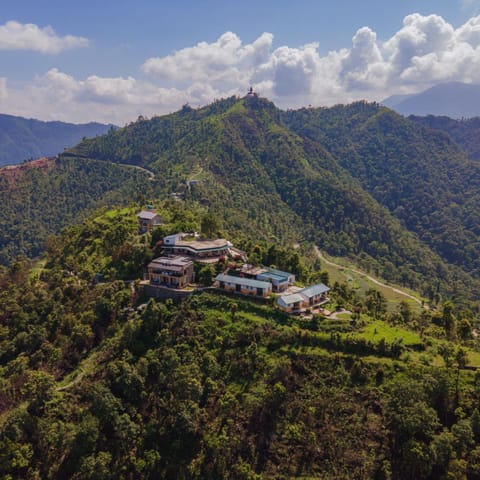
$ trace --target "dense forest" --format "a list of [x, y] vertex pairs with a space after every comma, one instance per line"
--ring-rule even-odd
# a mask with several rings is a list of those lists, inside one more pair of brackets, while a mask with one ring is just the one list
[[73, 146], [85, 137], [94, 137], [105, 133], [113, 126], [96, 123], [80, 124], [79, 125], [56, 121], [47, 122], [19, 117], [10, 115], [0, 114], [0, 166], [17, 164], [30, 159], [56, 155], [68, 147]]
[[462, 119], [458, 120], [443, 116], [436, 116], [430, 115], [421, 117], [410, 115], [408, 119], [433, 129], [440, 130], [446, 133], [465, 150], [471, 160], [480, 161], [480, 146], [479, 142], [480, 130], [480, 117]]
[[287, 112], [287, 121], [295, 131], [322, 143], [348, 172], [361, 182], [363, 188], [368, 192], [409, 230], [415, 233], [447, 262], [458, 265], [474, 276], [480, 276], [479, 238], [480, 212], [480, 164], [466, 158], [465, 152], [448, 135], [428, 128], [423, 128], [386, 108], [373, 104], [358, 103], [329, 109], [309, 109]]
[[115, 165], [105, 162], [98, 162], [86, 160], [54, 159], [8, 168], [0, 169], [0, 195], [2, 206], [0, 213], [0, 223], [2, 227], [2, 233], [0, 237], [0, 264], [8, 264], [21, 254], [31, 258], [39, 256], [44, 250], [44, 244], [49, 235], [57, 233], [65, 226], [79, 222], [89, 213], [102, 207], [125, 204], [148, 193], [152, 183], [149, 179], [149, 175], [139, 170]]
[[[45, 261], [32, 267], [26, 260], [18, 260], [0, 272], [0, 477], [8, 479], [222, 479], [352, 478], [361, 479], [480, 479], [480, 365], [474, 313], [444, 300], [437, 308], [420, 309], [403, 302], [392, 310], [376, 289], [360, 294], [349, 284], [331, 284], [331, 310], [343, 305], [352, 313], [330, 319], [317, 314], [307, 320], [279, 312], [270, 301], [261, 302], [204, 291], [178, 303], [144, 299], [139, 281], [144, 267], [154, 254], [159, 237], [188, 225], [201, 229], [208, 214], [204, 208], [191, 209], [176, 201], [154, 202], [166, 224], [151, 233], [138, 235], [136, 213], [140, 205], [99, 213], [49, 239]], [[291, 257], [288, 248], [264, 241], [254, 244], [232, 237], [235, 244], [242, 243], [251, 258], [293, 269], [305, 280], [320, 274], [322, 265], [304, 256]], [[103, 272], [103, 282], [93, 282], [95, 272]]]

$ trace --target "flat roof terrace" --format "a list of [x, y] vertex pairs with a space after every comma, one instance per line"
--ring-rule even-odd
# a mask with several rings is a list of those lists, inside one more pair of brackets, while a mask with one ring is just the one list
[[173, 248], [189, 248], [195, 251], [200, 252], [213, 251], [221, 249], [230, 248], [232, 245], [228, 240], [224, 239], [217, 239], [215, 240], [200, 240], [188, 241], [180, 240], [176, 241], [174, 245], [170, 246]]
[[162, 256], [164, 257], [159, 257], [153, 260], [148, 264], [148, 268], [152, 268], [167, 267], [173, 270], [176, 269], [180, 270], [192, 264], [191, 259], [187, 257], [177, 256]]

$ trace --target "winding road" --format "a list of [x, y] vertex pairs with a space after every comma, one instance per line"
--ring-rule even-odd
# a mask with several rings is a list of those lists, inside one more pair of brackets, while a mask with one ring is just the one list
[[136, 169], [144, 172], [148, 174], [150, 178], [148, 179], [153, 180], [155, 179], [155, 173], [143, 167], [135, 165], [129, 164], [116, 164], [122, 166]]
[[315, 251], [318, 257], [324, 262], [329, 265], [337, 268], [346, 269], [350, 270], [366, 278], [375, 284], [388, 289], [396, 293], [404, 296], [410, 299], [423, 306], [423, 302], [417, 298], [412, 295], [405, 292], [397, 288], [393, 287], [381, 282], [373, 277], [363, 272], [350, 267], [346, 267], [342, 265], [337, 264], [325, 258], [325, 257], [316, 245], [315, 247]]

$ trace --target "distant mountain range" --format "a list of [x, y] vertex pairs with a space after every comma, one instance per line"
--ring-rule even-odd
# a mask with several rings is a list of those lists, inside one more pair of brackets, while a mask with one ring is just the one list
[[55, 155], [76, 144], [85, 137], [94, 137], [105, 133], [113, 126], [96, 123], [75, 124], [53, 121], [48, 122], [8, 115], [0, 114], [0, 165], [18, 164], [25, 160]]
[[417, 94], [405, 95], [394, 95], [382, 101], [382, 104], [404, 115], [433, 115], [448, 116], [452, 118], [468, 118], [480, 116], [480, 85], [455, 82], [451, 82], [437, 85]]

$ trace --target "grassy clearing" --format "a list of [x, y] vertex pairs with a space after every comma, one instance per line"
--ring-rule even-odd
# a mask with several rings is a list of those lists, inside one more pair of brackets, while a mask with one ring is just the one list
[[361, 336], [368, 340], [375, 341], [379, 341], [382, 337], [388, 342], [401, 339], [406, 347], [407, 346], [418, 345], [422, 343], [422, 339], [418, 333], [398, 327], [389, 325], [384, 322], [377, 320], [369, 323], [361, 333]]
[[57, 391], [62, 391], [70, 388], [74, 385], [80, 382], [84, 376], [92, 374], [98, 364], [101, 357], [102, 351], [94, 351], [91, 355], [84, 359], [76, 369], [65, 377], [58, 383], [57, 387]]
[[44, 268], [46, 263], [46, 259], [41, 259], [36, 262], [30, 272], [29, 277], [31, 279], [35, 278], [39, 278], [41, 273]]
[[480, 368], [480, 352], [469, 350], [468, 353], [468, 365], [471, 366], [475, 367]]

